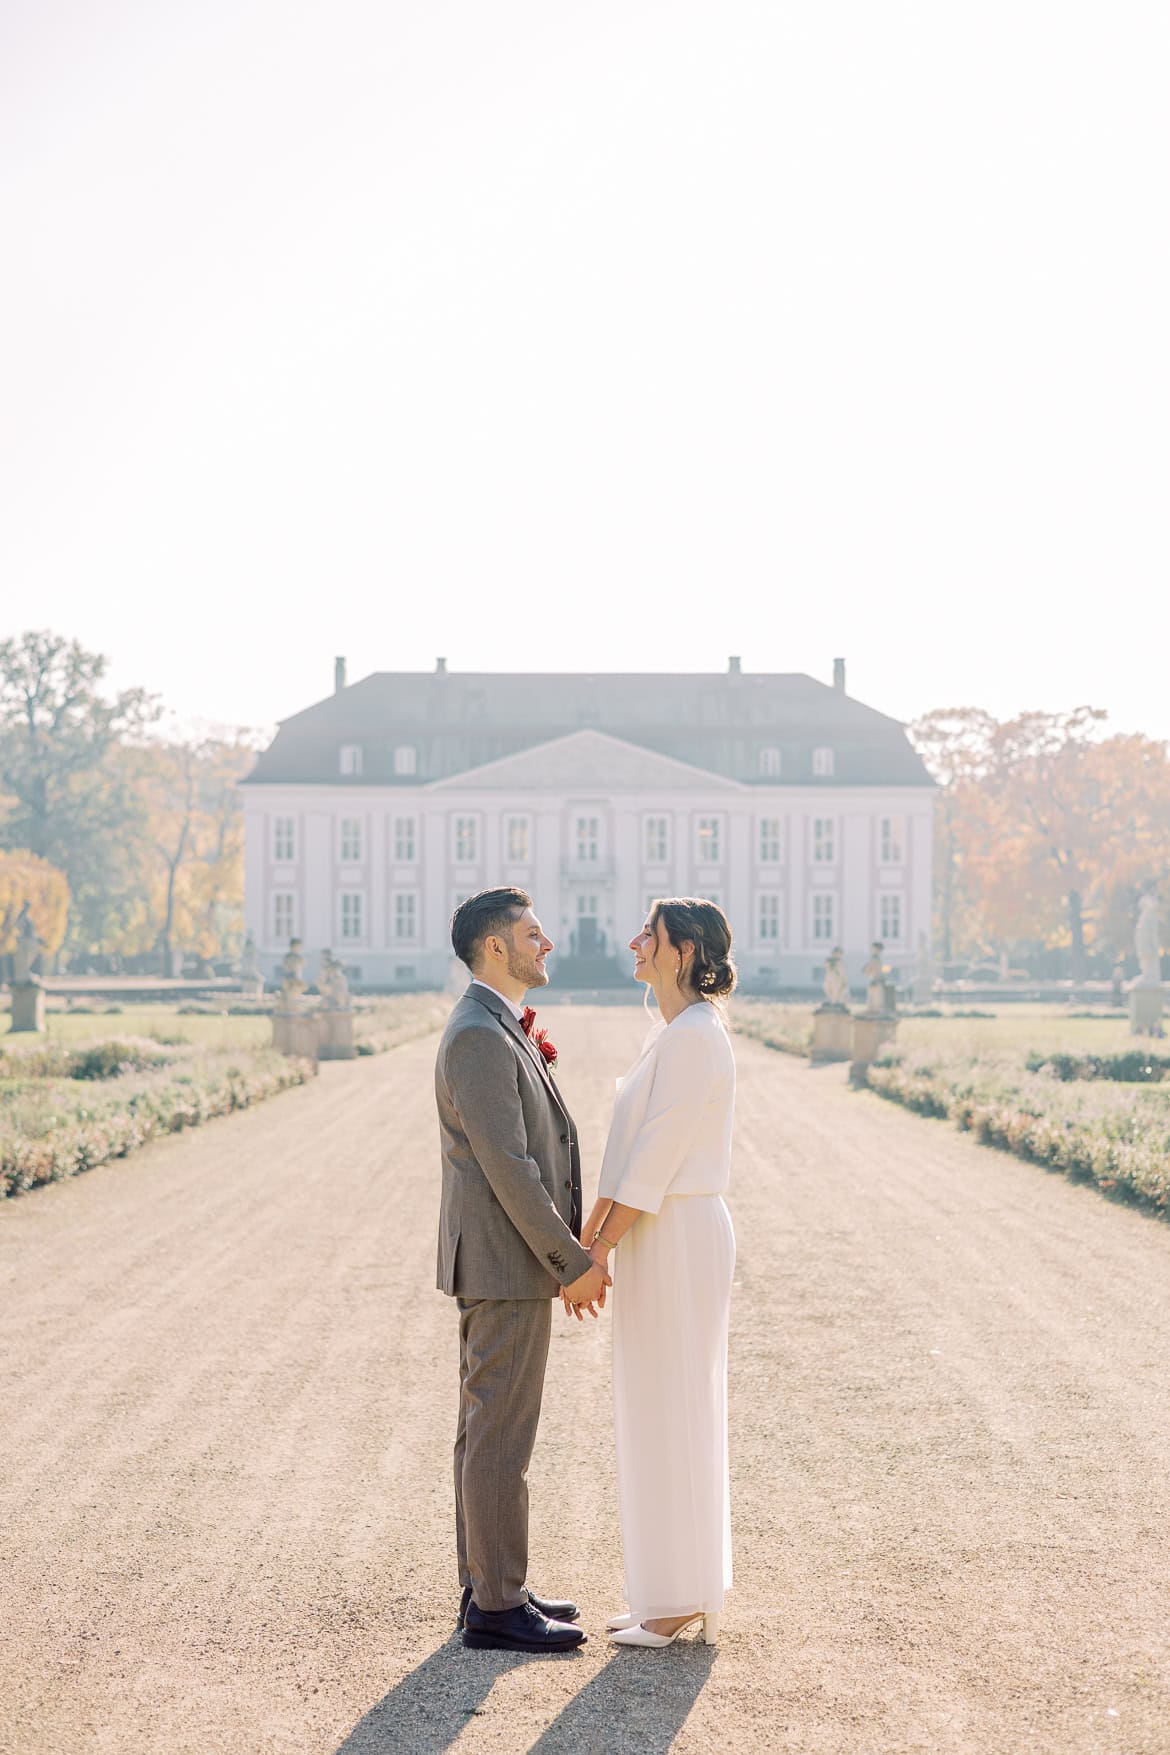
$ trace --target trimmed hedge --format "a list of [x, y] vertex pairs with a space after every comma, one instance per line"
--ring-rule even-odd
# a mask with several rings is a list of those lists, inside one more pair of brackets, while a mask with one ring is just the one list
[[0, 1051], [0, 1078], [66, 1078], [78, 1080], [108, 1080], [128, 1073], [157, 1070], [182, 1057], [173, 1046], [151, 1038], [108, 1038], [71, 1047], [58, 1039], [29, 1047], [7, 1047]]
[[993, 1146], [1164, 1214], [1170, 1206], [1170, 1092], [1131, 1093], [1115, 1088], [1070, 1083], [992, 1059], [907, 1065], [901, 1057], [887, 1055], [868, 1069], [867, 1084], [877, 1094], [921, 1114], [948, 1119], [981, 1143]]
[[1144, 1049], [1133, 1049], [1125, 1052], [1105, 1055], [1090, 1054], [1080, 1055], [1063, 1052], [1042, 1055], [1034, 1052], [1028, 1055], [1026, 1065], [1030, 1072], [1046, 1071], [1062, 1083], [1080, 1080], [1101, 1080], [1130, 1083], [1157, 1083], [1165, 1079], [1170, 1072], [1170, 1057], [1155, 1055]]
[[133, 1092], [120, 1106], [110, 1105], [105, 1111], [65, 1118], [42, 1133], [0, 1133], [0, 1196], [10, 1196], [87, 1171], [112, 1159], [125, 1156], [154, 1139], [200, 1125], [214, 1117], [245, 1108], [310, 1079], [315, 1071], [312, 1063], [267, 1052], [247, 1068], [234, 1064], [181, 1075], [170, 1081]]

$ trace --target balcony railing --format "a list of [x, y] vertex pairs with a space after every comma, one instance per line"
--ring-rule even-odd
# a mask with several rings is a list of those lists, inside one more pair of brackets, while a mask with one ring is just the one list
[[612, 881], [615, 873], [615, 860], [611, 857], [600, 857], [595, 859], [579, 858], [575, 856], [564, 856], [561, 861], [560, 868], [562, 879]]

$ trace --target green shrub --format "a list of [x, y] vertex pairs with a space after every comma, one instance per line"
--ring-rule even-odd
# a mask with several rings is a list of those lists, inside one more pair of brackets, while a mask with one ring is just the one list
[[1046, 1055], [1033, 1052], [1027, 1056], [1026, 1066], [1030, 1072], [1047, 1072], [1062, 1083], [1077, 1080], [1104, 1080], [1129, 1083], [1157, 1083], [1165, 1079], [1170, 1072], [1170, 1057], [1153, 1054], [1146, 1049], [1137, 1048], [1109, 1055], [1091, 1054], [1077, 1055], [1063, 1051]]

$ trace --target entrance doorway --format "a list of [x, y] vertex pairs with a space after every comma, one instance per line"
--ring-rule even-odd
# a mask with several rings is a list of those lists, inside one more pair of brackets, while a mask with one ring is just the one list
[[604, 955], [604, 943], [600, 928], [596, 895], [579, 893], [577, 897], [577, 914], [575, 938], [575, 953], [578, 957], [590, 958]]

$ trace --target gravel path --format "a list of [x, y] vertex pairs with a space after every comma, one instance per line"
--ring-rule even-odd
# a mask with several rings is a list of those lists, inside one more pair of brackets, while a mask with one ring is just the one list
[[[653, 1655], [608, 1648], [600, 1621], [622, 1598], [609, 1432], [607, 1330], [557, 1320], [533, 1481], [533, 1583], [578, 1595], [590, 1641], [577, 1656], [546, 1661], [464, 1651], [455, 1643], [449, 1472], [456, 1362], [453, 1308], [432, 1287], [438, 1174], [429, 1039], [375, 1060], [324, 1066], [316, 1084], [0, 1210], [0, 1304], [6, 1319], [0, 1378], [0, 1749], [7, 1755], [286, 1755], [763, 1750], [805, 1755], [1102, 1755], [1168, 1755], [1170, 1741], [1170, 1229], [846, 1086], [841, 1068], [811, 1069], [743, 1039], [733, 1210], [740, 1248], [732, 1343], [732, 1456], [737, 1578], [718, 1649], [687, 1643]], [[583, 1129], [590, 1196], [615, 1076], [632, 1059], [644, 1027], [633, 1009], [561, 1008], [554, 1018], [566, 1092]]]

